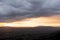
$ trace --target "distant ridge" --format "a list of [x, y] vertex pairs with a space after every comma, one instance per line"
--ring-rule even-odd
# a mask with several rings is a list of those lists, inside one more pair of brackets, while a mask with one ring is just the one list
[[42, 26], [30, 27], [15, 27], [11, 26], [13, 27], [7, 26], [1, 26], [0, 28], [41, 28], [45, 27], [52, 28], [60, 28], [60, 26]]

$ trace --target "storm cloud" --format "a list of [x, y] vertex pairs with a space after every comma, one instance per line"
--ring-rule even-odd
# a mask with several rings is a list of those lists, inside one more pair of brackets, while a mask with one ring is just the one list
[[6, 20], [11, 19], [19, 19], [24, 18], [33, 17], [46, 16], [59, 15], [60, 15], [60, 0], [0, 0], [0, 21], [4, 21], [6, 18]]

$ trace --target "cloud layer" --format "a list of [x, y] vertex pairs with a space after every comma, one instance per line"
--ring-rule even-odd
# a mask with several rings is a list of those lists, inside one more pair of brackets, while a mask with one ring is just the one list
[[21, 18], [19, 19], [24, 18], [32, 17], [45, 16], [49, 16], [56, 15], [60, 15], [60, 0], [0, 0], [0, 21], [4, 21], [6, 18], [6, 20], [9, 19], [16, 19]]

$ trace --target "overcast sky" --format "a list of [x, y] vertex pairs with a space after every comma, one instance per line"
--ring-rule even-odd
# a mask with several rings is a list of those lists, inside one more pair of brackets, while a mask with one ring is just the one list
[[25, 18], [32, 17], [43, 17], [47, 16], [60, 15], [60, 0], [0, 0], [0, 21], [6, 21], [7, 19], [11, 19], [9, 20], [14, 19], [12, 20], [17, 19]]

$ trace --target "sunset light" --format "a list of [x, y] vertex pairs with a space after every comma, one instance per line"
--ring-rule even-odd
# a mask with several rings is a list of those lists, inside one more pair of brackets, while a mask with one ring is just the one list
[[60, 26], [60, 21], [59, 16], [53, 16], [49, 17], [44, 17], [32, 18], [27, 18], [21, 21], [17, 21], [8, 23], [0, 23], [0, 26], [4, 26], [15, 27], [30, 27], [43, 26]]

